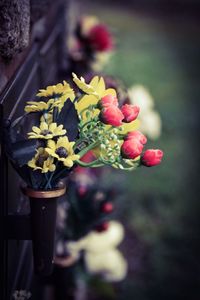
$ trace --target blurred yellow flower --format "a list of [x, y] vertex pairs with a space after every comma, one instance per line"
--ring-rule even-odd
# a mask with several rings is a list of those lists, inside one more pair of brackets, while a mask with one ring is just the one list
[[64, 137], [60, 137], [57, 142], [56, 142], [52, 140], [48, 141], [46, 150], [49, 154], [50, 155], [56, 158], [60, 161], [62, 161], [65, 166], [70, 168], [71, 167], [73, 166], [74, 160], [75, 162], [78, 158], [79, 160], [79, 155], [74, 154], [73, 147], [75, 143], [76, 142], [69, 142], [68, 138], [66, 136]]
[[34, 158], [28, 162], [28, 166], [34, 169], [35, 170], [41, 170], [42, 173], [46, 173], [50, 171], [50, 172], [54, 172], [56, 168], [54, 163], [54, 158], [49, 156], [49, 155], [45, 150], [45, 149], [41, 147], [36, 150], [37, 152]]
[[87, 36], [90, 31], [95, 25], [99, 24], [99, 21], [97, 17], [95, 16], [83, 16], [80, 21], [81, 29], [81, 31], [82, 35]]
[[38, 102], [34, 101], [28, 101], [26, 106], [25, 107], [25, 111], [28, 113], [34, 112], [45, 111], [51, 110], [53, 106], [51, 105], [55, 102], [53, 101], [55, 100], [51, 99], [47, 102], [41, 101]]
[[95, 70], [93, 71], [98, 72], [102, 70], [105, 65], [109, 60], [111, 58], [112, 54], [111, 52], [96, 52], [95, 55], [95, 59], [91, 62], [91, 66], [92, 70]]
[[40, 127], [33, 126], [32, 128], [32, 132], [28, 133], [28, 138], [31, 139], [36, 139], [34, 138], [41, 139], [51, 139], [56, 136], [61, 136], [67, 133], [65, 129], [63, 129], [63, 125], [59, 125], [59, 126], [55, 123], [53, 123], [49, 124], [45, 122], [41, 122], [40, 125]]

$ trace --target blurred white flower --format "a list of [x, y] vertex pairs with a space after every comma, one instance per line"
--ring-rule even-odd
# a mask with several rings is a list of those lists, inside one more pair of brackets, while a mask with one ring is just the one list
[[122, 225], [118, 222], [114, 221], [110, 221], [108, 230], [100, 233], [95, 231], [91, 231], [88, 235], [76, 242], [69, 242], [67, 243], [67, 247], [70, 252], [84, 250], [94, 252], [101, 252], [106, 250], [107, 249], [113, 248], [119, 245], [123, 239], [124, 237], [124, 229]]
[[161, 130], [162, 124], [160, 116], [157, 111], [149, 110], [145, 115], [140, 118], [141, 121], [140, 126], [140, 131], [147, 135], [150, 139], [155, 140], [159, 138], [161, 134]]
[[118, 281], [124, 279], [127, 273], [127, 263], [123, 256], [116, 248], [120, 244], [124, 237], [124, 228], [120, 223], [115, 221], [110, 221], [108, 230], [100, 233], [95, 231], [90, 232], [88, 235], [76, 242], [68, 242], [66, 245], [68, 251], [71, 255], [76, 256], [82, 250], [84, 250], [84, 257], [87, 271], [92, 274], [98, 274], [102, 275], [105, 280], [110, 281]]
[[132, 104], [137, 105], [140, 107], [141, 111], [141, 113], [145, 113], [146, 110], [149, 110], [153, 108], [154, 106], [154, 100], [147, 89], [142, 85], [132, 85], [128, 90], [128, 95], [130, 98]]
[[118, 281], [122, 280], [126, 277], [127, 271], [128, 268], [127, 263], [120, 251], [116, 249], [106, 249], [105, 251], [99, 252], [93, 252], [87, 251], [85, 254], [85, 260], [86, 268], [89, 273], [97, 275], [101, 275], [106, 281]]
[[132, 104], [134, 105], [138, 105], [140, 108], [140, 112], [138, 116], [138, 118], [141, 122], [140, 123], [140, 131], [145, 134], [149, 138], [153, 140], [155, 140], [159, 138], [161, 134], [162, 128], [162, 122], [159, 114], [154, 108], [154, 101], [148, 90], [143, 86], [141, 85], [132, 85], [128, 90], [128, 95]]

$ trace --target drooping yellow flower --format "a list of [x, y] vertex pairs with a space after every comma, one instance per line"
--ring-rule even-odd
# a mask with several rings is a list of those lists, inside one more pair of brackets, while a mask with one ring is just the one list
[[81, 90], [85, 93], [87, 94], [82, 97], [80, 101], [75, 104], [76, 108], [78, 112], [79, 113], [90, 105], [96, 105], [100, 99], [106, 95], [111, 95], [116, 96], [116, 92], [114, 89], [110, 88], [106, 89], [105, 83], [103, 77], [94, 76], [88, 85], [82, 76], [79, 80], [76, 74], [72, 73], [73, 77], [73, 80], [79, 88]]
[[45, 149], [41, 147], [36, 150], [36, 155], [28, 162], [28, 166], [34, 169], [34, 171], [37, 170], [41, 170], [42, 173], [53, 172], [55, 171], [56, 167], [54, 163], [54, 158], [50, 156], [49, 155], [45, 150]]
[[51, 99], [47, 102], [41, 101], [38, 102], [34, 101], [28, 101], [26, 107], [25, 105], [25, 110], [27, 113], [43, 111], [48, 111], [52, 109], [54, 101], [55, 100]]
[[28, 138], [31, 139], [36, 139], [34, 138], [41, 139], [51, 139], [56, 136], [61, 136], [67, 133], [65, 129], [63, 129], [63, 125], [59, 125], [58, 127], [57, 123], [53, 123], [49, 124], [45, 122], [41, 122], [40, 125], [40, 127], [33, 126], [32, 128], [32, 132], [28, 133]]
[[60, 137], [57, 142], [53, 141], [54, 140], [49, 140], [47, 144], [47, 148], [45, 148], [46, 152], [48, 152], [51, 156], [56, 158], [60, 161], [62, 161], [65, 166], [71, 168], [76, 160], [79, 159], [79, 155], [74, 154], [73, 147], [75, 143], [76, 142], [69, 142], [68, 138], [66, 136], [64, 137]]

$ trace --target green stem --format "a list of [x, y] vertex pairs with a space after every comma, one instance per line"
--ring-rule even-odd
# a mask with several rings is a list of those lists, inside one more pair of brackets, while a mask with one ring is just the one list
[[82, 130], [86, 125], [87, 125], [93, 122], [93, 120], [91, 121], [89, 121], [84, 124], [83, 123], [83, 127], [82, 125], [80, 129]]
[[104, 166], [104, 164], [99, 161], [99, 159], [96, 160], [89, 163], [86, 163], [82, 161], [78, 160], [75, 162], [82, 167], [97, 167]]
[[75, 150], [78, 145], [82, 142], [85, 141], [86, 142], [87, 141], [86, 138], [81, 138], [77, 140], [74, 145], [73, 149]]
[[77, 154], [81, 157], [80, 158], [86, 154], [86, 153], [94, 148], [100, 144], [100, 142], [95, 142], [89, 145], [89, 146], [85, 148], [81, 151]]
[[97, 108], [97, 105], [89, 105], [89, 106], [84, 108], [84, 109], [80, 111], [80, 114], [84, 114], [82, 113], [86, 111], [90, 108]]
[[[47, 187], [51, 188], [51, 184], [50, 184], [52, 179], [55, 172], [55, 171], [51, 173], [47, 182], [44, 189], [45, 189], [45, 190], [49, 188]], [[55, 165], [57, 168], [58, 161], [57, 161]]]

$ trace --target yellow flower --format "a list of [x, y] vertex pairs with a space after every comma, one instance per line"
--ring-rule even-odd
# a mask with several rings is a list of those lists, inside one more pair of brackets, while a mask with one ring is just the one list
[[47, 110], [45, 111], [51, 110], [53, 106], [51, 105], [55, 102], [53, 101], [55, 100], [51, 99], [47, 102], [41, 101], [40, 102], [32, 101], [28, 101], [26, 107], [25, 105], [25, 110], [27, 113], [43, 111]]
[[79, 113], [90, 105], [96, 105], [101, 98], [106, 95], [110, 94], [114, 96], [116, 96], [116, 92], [113, 88], [106, 89], [105, 84], [103, 77], [94, 76], [92, 80], [91, 80], [89, 84], [85, 83], [84, 77], [83, 79], [82, 76], [79, 80], [76, 74], [72, 73], [73, 77], [73, 80], [79, 88], [81, 90], [85, 93], [87, 94], [82, 97], [80, 101], [75, 104], [76, 108]]
[[75, 143], [76, 142], [69, 142], [68, 138], [66, 136], [64, 137], [60, 137], [57, 142], [56, 142], [52, 140], [48, 141], [46, 151], [47, 152], [53, 157], [57, 158], [60, 162], [61, 160], [65, 166], [70, 168], [71, 167], [73, 166], [73, 161], [79, 159], [79, 155], [74, 154], [73, 147]]
[[66, 81], [63, 81], [63, 85], [62, 83], [59, 83], [56, 85], [49, 86], [45, 89], [40, 89], [38, 94], [36, 95], [39, 97], [51, 97], [56, 100], [55, 101], [53, 105], [53, 107], [58, 107], [60, 112], [66, 100], [69, 99], [72, 101], [75, 99], [75, 95], [73, 90], [70, 86]]
[[32, 128], [32, 132], [28, 133], [28, 138], [31, 139], [37, 138], [40, 139], [51, 139], [56, 136], [61, 136], [67, 133], [65, 129], [63, 129], [63, 125], [56, 126], [58, 125], [55, 123], [48, 124], [45, 122], [41, 122], [40, 125], [40, 127], [33, 126]]
[[54, 163], [54, 158], [49, 156], [49, 155], [45, 150], [45, 149], [41, 147], [36, 150], [37, 152], [34, 158], [28, 162], [28, 166], [34, 169], [34, 171], [37, 170], [41, 170], [42, 173], [46, 173], [50, 171], [50, 172], [54, 172], [56, 168]]
[[38, 94], [36, 95], [39, 97], [60, 97], [64, 95], [70, 95], [69, 99], [71, 96], [72, 98], [74, 97], [74, 93], [72, 88], [70, 86], [66, 81], [63, 81], [63, 85], [62, 83], [59, 83], [56, 85], [49, 86], [45, 89], [40, 89]]

